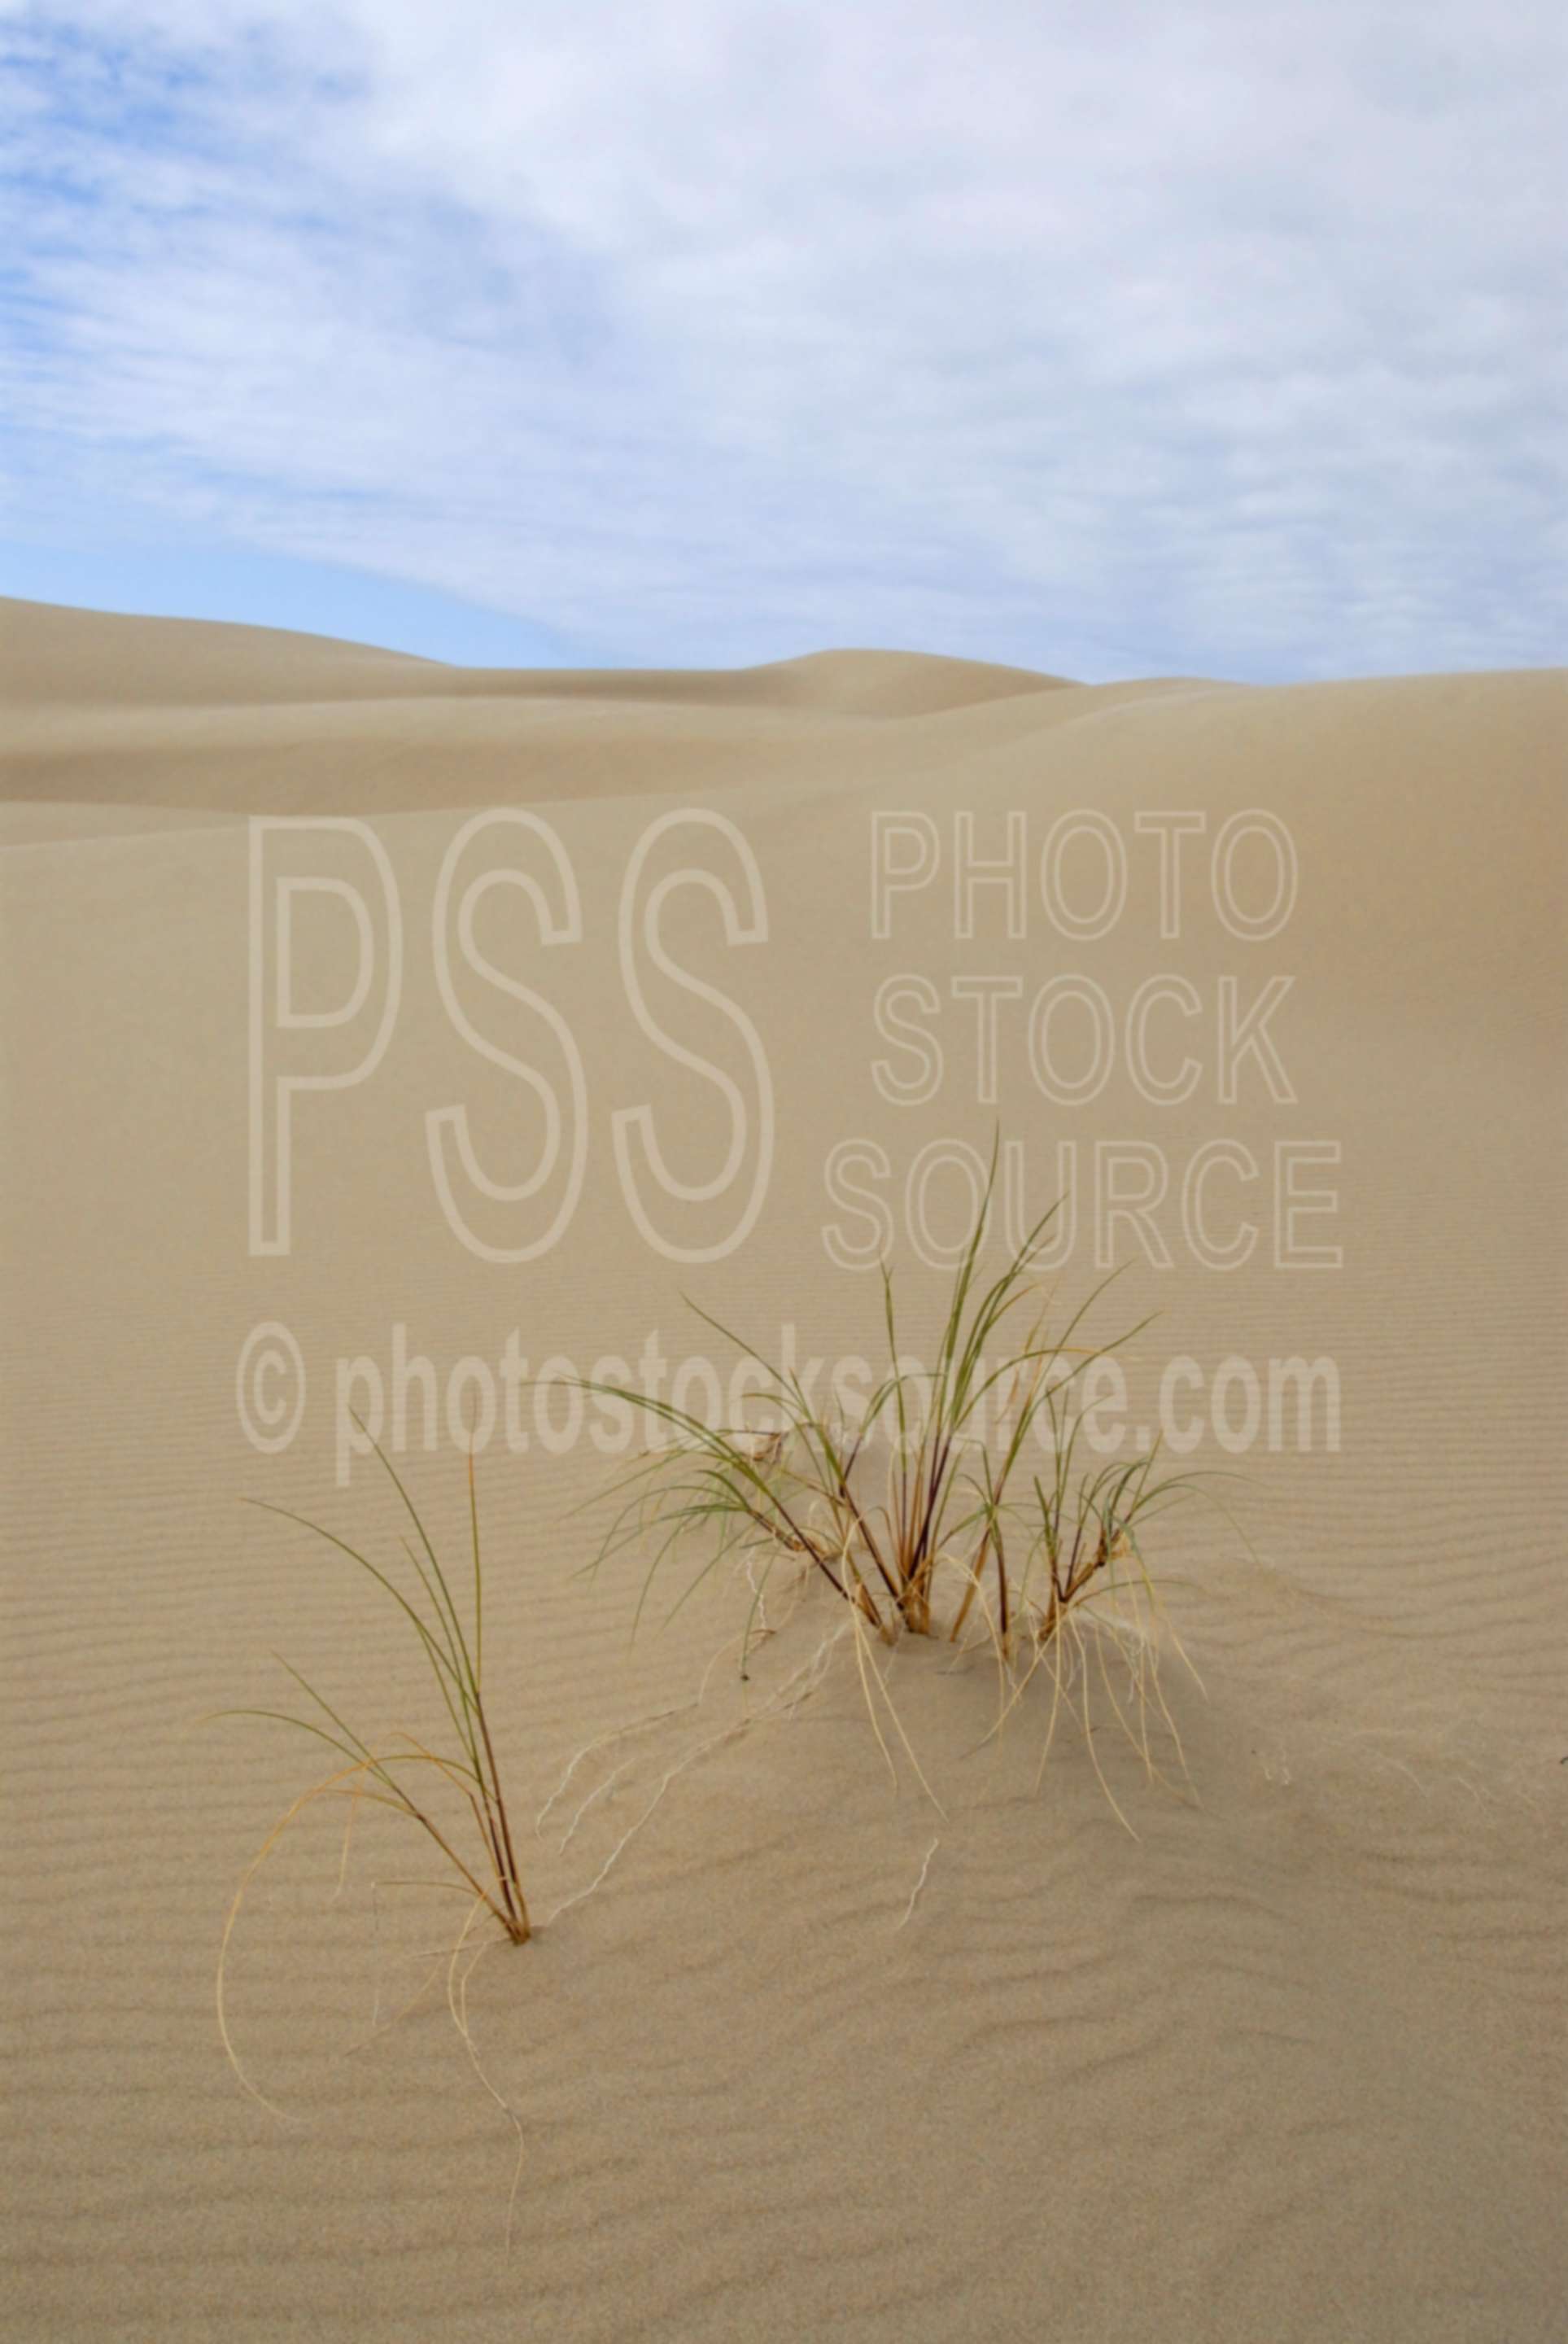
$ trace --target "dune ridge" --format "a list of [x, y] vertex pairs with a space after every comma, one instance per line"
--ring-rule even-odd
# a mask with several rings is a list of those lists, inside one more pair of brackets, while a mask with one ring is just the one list
[[832, 650], [747, 668], [707, 671], [590, 670], [502, 670], [466, 667], [317, 636], [224, 622], [107, 614], [0, 596], [0, 692], [8, 704], [106, 702], [116, 707], [417, 697], [504, 697], [816, 708], [845, 714], [903, 716], [1062, 686], [1066, 680], [994, 663], [876, 650]]

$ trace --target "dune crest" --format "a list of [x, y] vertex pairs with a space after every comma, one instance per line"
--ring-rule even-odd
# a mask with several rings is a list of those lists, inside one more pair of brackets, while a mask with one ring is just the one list
[[1063, 679], [991, 663], [912, 652], [835, 650], [733, 671], [506, 670], [464, 667], [319, 636], [233, 623], [106, 613], [0, 597], [0, 702], [12, 707], [45, 705], [183, 706], [416, 697], [508, 697], [669, 702], [823, 710], [848, 715], [910, 716], [1062, 685]]

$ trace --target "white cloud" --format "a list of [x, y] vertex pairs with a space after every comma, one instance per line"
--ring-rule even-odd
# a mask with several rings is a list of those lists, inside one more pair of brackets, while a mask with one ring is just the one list
[[0, 11], [0, 39], [14, 52], [5, 111], [32, 251], [6, 400], [31, 476], [11, 490], [18, 527], [103, 496], [179, 528], [387, 571], [536, 618], [597, 654], [690, 661], [760, 656], [829, 642], [909, 642], [1098, 674], [1161, 669], [1297, 675], [1562, 657], [1560, 373], [1563, 56], [1552, 8], [1314, 0], [1070, 7], [1028, 0], [856, 0], [853, 6], [579, 0], [570, 12], [462, 0], [278, 0], [216, 15], [210, 0], [97, 0]]

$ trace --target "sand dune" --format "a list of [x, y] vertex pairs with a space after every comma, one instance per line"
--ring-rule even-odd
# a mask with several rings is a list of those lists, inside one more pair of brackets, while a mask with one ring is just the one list
[[[514, 675], [456, 669], [301, 636], [4, 604], [8, 2256], [17, 2334], [128, 2337], [1555, 2339], [1568, 2283], [1562, 2220], [1562, 799], [1568, 678], [1481, 674], [1251, 690], [1198, 679], [1093, 688], [977, 662], [847, 652], [713, 675]], [[1338, 1450], [1266, 1446], [1194, 1459], [1243, 1473], [1221, 1520], [1174, 1514], [1158, 1546], [1174, 1624], [1203, 1681], [1163, 1668], [1191, 1786], [1153, 1784], [1115, 1734], [1070, 1724], [1035, 1789], [1045, 1722], [1027, 1702], [999, 1743], [994, 1672], [949, 1648], [901, 1645], [889, 1679], [940, 1814], [904, 1762], [895, 1793], [852, 1666], [705, 1756], [691, 1755], [807, 1662], [833, 1622], [814, 1593], [778, 1622], [743, 1687], [716, 1652], [750, 1598], [721, 1576], [632, 1635], [636, 1556], [581, 1580], [595, 1534], [571, 1510], [608, 1460], [584, 1440], [558, 1454], [525, 1407], [526, 1450], [497, 1431], [478, 1463], [489, 1540], [491, 1700], [528, 1824], [596, 1735], [676, 1712], [585, 1763], [525, 1859], [543, 1915], [604, 1879], [520, 1951], [499, 1943], [473, 1974], [470, 2016], [487, 2075], [515, 2113], [525, 2149], [509, 2259], [502, 2242], [517, 2142], [456, 2036], [428, 1950], [451, 1941], [449, 1901], [370, 1884], [411, 1867], [368, 1820], [339, 1887], [329, 1824], [278, 1854], [246, 1906], [230, 1980], [231, 2018], [250, 2073], [295, 2121], [248, 2100], [224, 2062], [211, 1982], [226, 1899], [247, 1856], [312, 1769], [304, 1743], [257, 1723], [195, 1726], [206, 1712], [275, 1704], [281, 1652], [389, 1730], [430, 1697], [395, 1618], [326, 1549], [238, 1501], [246, 1494], [398, 1551], [396, 1501], [357, 1460], [337, 1482], [338, 1360], [375, 1362], [390, 1409], [398, 1327], [446, 1396], [463, 1360], [712, 1349], [680, 1291], [772, 1343], [787, 1321], [817, 1356], [870, 1351], [876, 1278], [829, 1254], [866, 1238], [830, 1167], [850, 1140], [886, 1152], [856, 1173], [895, 1228], [910, 1329], [927, 1329], [945, 1281], [912, 1256], [904, 1175], [922, 1146], [1000, 1128], [1041, 1207], [1065, 1142], [1081, 1194], [1063, 1298], [1096, 1275], [1096, 1141], [1140, 1143], [1167, 1167], [1144, 1227], [1116, 1225], [1121, 1324], [1159, 1310], [1130, 1364], [1140, 1408], [1174, 1357], [1332, 1360], [1343, 1414]], [[251, 1253], [248, 1185], [251, 813], [357, 816], [384, 850], [403, 917], [403, 982], [385, 1056], [364, 1081], [294, 1104], [288, 1252]], [[431, 923], [462, 825], [487, 807], [548, 823], [580, 901], [580, 940], [540, 943], [536, 907], [514, 884], [476, 899], [473, 933], [492, 966], [554, 1004], [584, 1069], [589, 1140], [581, 1197], [558, 1241], [524, 1262], [481, 1258], [437, 1200], [425, 1118], [458, 1102], [497, 1188], [528, 1172], [543, 1116], [516, 1074], [467, 1045], [442, 997]], [[660, 833], [664, 971], [638, 969], [652, 1020], [745, 1096], [764, 1052], [778, 1130], [754, 1229], [726, 1259], [663, 1257], [640, 1234], [618, 1173], [611, 1115], [647, 1102], [674, 1178], [710, 1185], [731, 1129], [713, 1074], [659, 1049], [637, 1015], [621, 956], [622, 897], [649, 826], [682, 808], [732, 826]], [[1030, 1004], [1063, 974], [1092, 980], [1113, 1013], [1112, 1064], [1092, 1097], [1042, 1090]], [[1294, 904], [1271, 935], [1219, 915], [1210, 854], [1224, 824], [1261, 808], [1289, 834]], [[258, 1452], [236, 1413], [236, 1361], [261, 1322], [291, 1331], [308, 1376], [297, 1438]], [[352, 995], [357, 934], [338, 904], [296, 907], [288, 1002], [328, 1018]], [[1057, 874], [1080, 931], [1065, 932], [1039, 881], [1052, 823], [1085, 809], [1119, 841], [1128, 866], [1121, 914], [1089, 935], [1105, 885], [1087, 830]], [[463, 1012], [503, 1054], [555, 1071], [538, 1013], [458, 966]], [[873, 815], [935, 845], [937, 868], [872, 930]], [[411, 1396], [410, 1483], [452, 1540], [467, 1524], [463, 1463], [446, 1425], [422, 1448]], [[1251, 1257], [1209, 1267], [1181, 1210], [1203, 1148], [1241, 1154], [1204, 1190], [1209, 1230], [1259, 1229]], [[286, 1038], [293, 1071], [349, 1067], [368, 1045], [376, 1004]], [[1291, 1179], [1339, 1206], [1284, 1233], [1339, 1246], [1338, 1269], [1275, 1266]], [[1236, 832], [1231, 910], [1259, 912], [1274, 889], [1274, 849], [1256, 826]], [[964, 914], [957, 858], [1002, 858], [1014, 821], [1026, 852], [1017, 915], [993, 870]], [[515, 1250], [538, 1206], [467, 1198], [471, 1232]], [[1226, 985], [1237, 1015], [1286, 978], [1266, 1028], [1226, 1077]], [[1201, 815], [1183, 834], [1179, 935], [1162, 901], [1158, 821]], [[661, 1233], [690, 1252], [734, 1210], [665, 1200]], [[351, 835], [320, 845], [379, 919], [371, 850]], [[1141, 1086], [1124, 1018], [1141, 986], [1163, 1093]], [[963, 1207], [955, 1177], [931, 1190], [932, 1236], [950, 1236]], [[975, 978], [995, 980], [995, 1066], [984, 1066]], [[766, 902], [766, 939], [748, 945], [748, 848]], [[875, 1005], [888, 979], [919, 980], [891, 1030]], [[1081, 1071], [1089, 1020], [1062, 1025], [1060, 1055]], [[458, 893], [503, 834], [468, 843]]]
[[555, 699], [816, 709], [849, 715], [904, 716], [1058, 688], [1065, 680], [992, 663], [877, 651], [836, 651], [734, 671], [538, 671], [466, 668], [311, 635], [222, 623], [105, 614], [0, 597], [0, 682], [7, 705], [213, 706], [407, 698]]

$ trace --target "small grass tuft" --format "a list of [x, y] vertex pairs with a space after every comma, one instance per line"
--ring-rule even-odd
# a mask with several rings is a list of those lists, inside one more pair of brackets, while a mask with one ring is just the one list
[[406, 1732], [376, 1747], [359, 1736], [317, 1689], [281, 1656], [274, 1655], [312, 1704], [314, 1715], [248, 1707], [216, 1713], [220, 1716], [265, 1718], [309, 1735], [338, 1753], [345, 1763], [297, 1796], [271, 1829], [240, 1879], [225, 1921], [217, 1968], [216, 1996], [220, 2032], [229, 2060], [246, 2088], [262, 2099], [235, 2055], [225, 2012], [225, 1965], [246, 1891], [293, 1823], [316, 1801], [331, 1796], [350, 1801], [349, 1830], [360, 1801], [386, 1807], [417, 1826], [438, 1849], [447, 1868], [439, 1881], [414, 1884], [451, 1889], [470, 1898], [459, 1949], [476, 1923], [487, 1914], [516, 1945], [528, 1941], [531, 1926], [483, 1690], [483, 1576], [473, 1453], [467, 1459], [472, 1579], [471, 1622], [467, 1624], [451, 1583], [407, 1488], [379, 1444], [372, 1443], [413, 1524], [417, 1543], [405, 1537], [403, 1550], [413, 1576], [403, 1584], [336, 1532], [287, 1509], [257, 1499], [248, 1502], [308, 1530], [350, 1558], [401, 1610], [435, 1678], [457, 1744], [442, 1750]]

